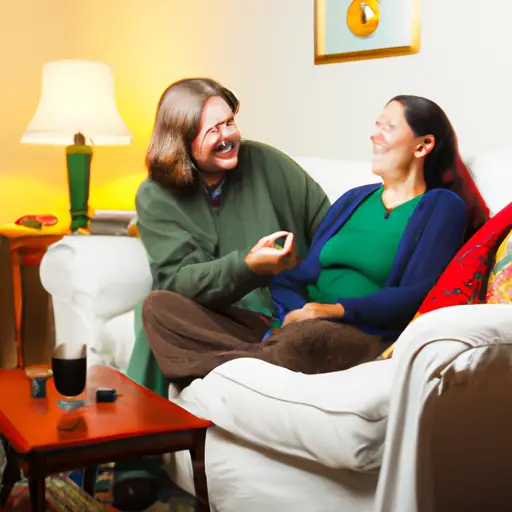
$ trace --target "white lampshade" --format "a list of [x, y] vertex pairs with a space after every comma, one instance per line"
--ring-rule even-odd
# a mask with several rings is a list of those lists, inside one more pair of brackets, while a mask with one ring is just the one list
[[80, 132], [85, 136], [88, 143], [95, 145], [125, 145], [131, 142], [132, 136], [120, 116], [115, 102], [113, 72], [106, 63], [81, 60], [62, 60], [45, 64], [43, 69], [41, 98], [36, 112], [21, 139], [21, 143], [66, 145], [73, 144], [74, 135]]

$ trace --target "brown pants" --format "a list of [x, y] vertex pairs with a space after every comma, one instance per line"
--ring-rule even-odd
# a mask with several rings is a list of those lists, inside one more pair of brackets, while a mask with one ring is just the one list
[[233, 359], [245, 357], [254, 357], [291, 370], [308, 374], [326, 373], [347, 369], [358, 364], [375, 359], [383, 351], [380, 337], [367, 334], [349, 325], [320, 319], [294, 323], [273, 333], [265, 342], [261, 342], [270, 325], [269, 320], [251, 311], [231, 307], [219, 312], [208, 309], [189, 299], [169, 291], [154, 291], [146, 299], [143, 310], [143, 323], [152, 350], [163, 373], [169, 379], [183, 383], [194, 378], [203, 377], [219, 365]]

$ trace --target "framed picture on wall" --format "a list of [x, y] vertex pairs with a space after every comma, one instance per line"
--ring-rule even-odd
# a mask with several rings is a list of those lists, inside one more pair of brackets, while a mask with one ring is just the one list
[[315, 64], [322, 64], [397, 56], [418, 53], [420, 46], [420, 0], [315, 0]]

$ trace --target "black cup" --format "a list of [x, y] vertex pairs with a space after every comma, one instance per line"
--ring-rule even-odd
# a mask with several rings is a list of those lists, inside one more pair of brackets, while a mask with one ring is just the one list
[[57, 391], [67, 399], [73, 398], [81, 394], [84, 390], [86, 386], [87, 367], [86, 346], [84, 345], [76, 349], [66, 345], [59, 345], [55, 350], [52, 359], [52, 368], [55, 387]]

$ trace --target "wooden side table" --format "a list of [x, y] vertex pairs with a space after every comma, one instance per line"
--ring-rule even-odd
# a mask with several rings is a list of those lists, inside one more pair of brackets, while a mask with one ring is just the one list
[[[71, 413], [63, 411], [57, 405], [58, 394], [51, 378], [47, 384], [47, 398], [31, 398], [29, 379], [22, 369], [0, 370], [0, 431], [9, 443], [9, 452], [0, 499], [0, 507], [5, 504], [21, 468], [29, 480], [32, 510], [36, 512], [45, 512], [45, 477], [50, 474], [80, 468], [87, 468], [84, 475], [84, 489], [92, 494], [97, 464], [105, 463], [184, 450], [189, 450], [192, 457], [194, 480], [198, 512], [210, 512], [205, 470], [204, 454], [206, 431], [213, 423], [194, 416], [175, 404], [139, 385], [116, 370], [105, 366], [96, 366], [89, 369], [86, 395], [91, 404]], [[94, 403], [95, 390], [100, 387], [115, 388], [120, 396], [115, 403]], [[72, 429], [62, 430], [63, 420], [69, 425], [70, 415], [77, 419], [77, 425]]]
[[23, 367], [26, 362], [22, 345], [23, 298], [22, 279], [22, 273], [21, 268], [22, 264], [39, 264], [49, 245], [53, 244], [69, 233], [69, 229], [59, 225], [37, 229], [28, 228], [14, 224], [0, 225], [0, 237], [8, 238], [9, 244], [10, 259], [11, 267], [13, 300], [14, 308], [14, 322], [17, 359], [16, 363], [18, 367]]

